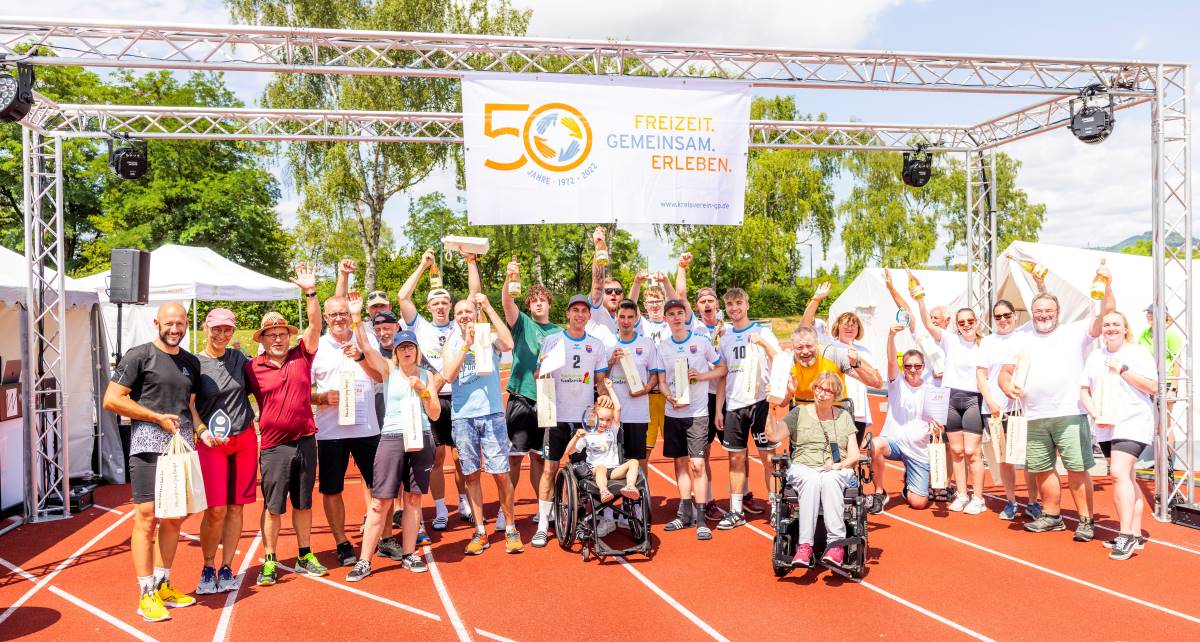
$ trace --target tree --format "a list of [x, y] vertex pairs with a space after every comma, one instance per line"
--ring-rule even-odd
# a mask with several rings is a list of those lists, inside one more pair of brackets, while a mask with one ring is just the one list
[[[997, 153], [996, 164], [996, 248], [1005, 248], [1015, 240], [1036, 242], [1045, 217], [1046, 205], [1039, 203], [1031, 203], [1028, 194], [1016, 185], [1021, 162], [1004, 153]], [[945, 212], [949, 215], [945, 225], [950, 235], [949, 249], [966, 246], [966, 217], [965, 194], [966, 178], [962, 160], [951, 157], [946, 163], [951, 185], [957, 186], [952, 206]]]
[[[325, 212], [333, 205], [357, 225], [364, 260], [363, 278], [366, 289], [376, 287], [383, 211], [389, 199], [427, 178], [434, 169], [444, 165], [460, 152], [448, 146], [417, 143], [291, 143], [284, 154], [302, 198], [301, 211]], [[446, 33], [524, 34], [531, 12], [514, 10], [508, 0], [493, 4], [483, 0], [311, 0], [299, 3], [282, 0], [226, 0], [235, 21], [284, 26]], [[268, 107], [422, 111], [460, 111], [460, 81], [452, 78], [406, 78], [329, 74], [282, 74], [270, 83], [261, 101]], [[416, 65], [421, 54], [396, 49], [387, 53], [388, 63], [397, 68]], [[372, 53], [350, 54], [364, 63], [374, 62]]]

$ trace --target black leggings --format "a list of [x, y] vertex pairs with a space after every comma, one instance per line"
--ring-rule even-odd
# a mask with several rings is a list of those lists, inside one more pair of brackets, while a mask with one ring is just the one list
[[966, 432], [982, 436], [983, 428], [983, 422], [980, 409], [982, 404], [982, 397], [980, 393], [955, 389], [951, 389], [948, 418], [945, 428], [946, 432]]

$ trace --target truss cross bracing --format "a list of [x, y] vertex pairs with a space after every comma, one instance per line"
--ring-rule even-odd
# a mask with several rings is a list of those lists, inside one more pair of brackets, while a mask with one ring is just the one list
[[[933, 151], [964, 153], [966, 168], [969, 301], [982, 310], [994, 300], [996, 239], [995, 149], [1011, 142], [1065, 127], [1070, 117], [1070, 101], [1088, 87], [1101, 86], [1119, 110], [1149, 103], [1152, 110], [1155, 335], [1162, 338], [1164, 312], [1174, 318], [1186, 344], [1170, 364], [1161, 341], [1155, 346], [1160, 378], [1158, 459], [1160, 471], [1172, 460], [1194, 470], [1192, 388], [1190, 131], [1187, 65], [1154, 62], [892, 52], [795, 50], [699, 45], [221, 25], [152, 24], [0, 18], [0, 56], [37, 65], [454, 78], [473, 73], [612, 75], [727, 79], [766, 88], [1021, 94], [1040, 96], [1040, 102], [980, 123], [961, 125], [902, 125], [858, 123], [751, 121], [751, 148], [903, 151], [921, 143]], [[27, 149], [73, 137], [103, 137], [115, 132], [146, 139], [462, 143], [462, 120], [460, 114], [315, 110], [178, 108], [134, 106], [58, 105], [43, 99], [25, 120]], [[1157, 518], [1168, 519], [1171, 501], [1195, 501], [1193, 478], [1175, 484], [1159, 476]], [[49, 235], [41, 249], [28, 253], [31, 275], [51, 264], [61, 265], [61, 236]], [[53, 338], [30, 334], [30, 349], [43, 373], [53, 371]], [[61, 197], [50, 210], [26, 200], [26, 226], [47, 224], [47, 212], [61, 224]], [[26, 162], [26, 184], [47, 185], [44, 171]], [[31, 296], [30, 320], [46, 316], [48, 304]], [[60, 418], [58, 440], [38, 441], [49, 463], [52, 448], [62, 448]], [[1171, 250], [1165, 242], [1174, 233], [1186, 240], [1185, 249]], [[1181, 437], [1172, 448], [1164, 438], [1174, 427]], [[57, 489], [58, 477], [41, 481]]]

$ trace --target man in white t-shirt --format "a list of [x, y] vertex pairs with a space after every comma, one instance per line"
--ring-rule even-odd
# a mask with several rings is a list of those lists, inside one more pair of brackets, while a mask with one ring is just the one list
[[[373, 477], [373, 465], [380, 432], [374, 405], [374, 388], [385, 376], [370, 368], [352, 330], [349, 303], [347, 297], [335, 296], [324, 301], [324, 318], [329, 330], [320, 338], [311, 369], [314, 390], [311, 401], [317, 406], [316, 414], [319, 487], [325, 513], [337, 545], [337, 555], [341, 566], [353, 566], [358, 560], [345, 532], [345, 506], [342, 496], [347, 468], [352, 456], [363, 478], [362, 491], [367, 505]], [[340, 400], [345, 391], [353, 391], [353, 416], [345, 418], [340, 417]], [[389, 527], [383, 534], [385, 538], [391, 536]], [[344, 377], [350, 377], [351, 383], [344, 383]], [[374, 336], [367, 335], [374, 346]]]
[[[638, 322], [638, 306], [631, 300], [624, 300], [619, 305], [617, 319], [619, 333], [607, 351], [608, 374], [614, 393], [620, 402], [623, 452], [625, 457], [638, 460], [641, 467], [645, 471], [647, 456], [646, 435], [650, 418], [649, 391], [656, 386], [661, 375], [656, 343], [650, 337], [637, 333], [634, 329]], [[627, 356], [632, 358], [640, 385], [639, 390], [633, 391], [631, 380], [622, 363], [622, 359]]]
[[[681, 499], [678, 516], [665, 526], [666, 531], [676, 531], [696, 523], [698, 540], [709, 540], [713, 534], [703, 520], [702, 508], [708, 500], [709, 482], [705, 467], [705, 459], [709, 448], [709, 424], [711, 420], [707, 399], [708, 382], [718, 380], [728, 372], [710, 340], [691, 331], [687, 325], [688, 311], [684, 301], [672, 300], [665, 304], [666, 318], [672, 333], [659, 347], [660, 368], [663, 372], [662, 387], [666, 400], [663, 455], [672, 458]], [[687, 371], [683, 378], [676, 375], [680, 370]]]
[[[1099, 335], [1102, 316], [1116, 308], [1111, 286], [1107, 286], [1098, 317], [1059, 326], [1058, 320], [1060, 308], [1057, 298], [1047, 293], [1036, 295], [1031, 304], [1032, 329], [1024, 334], [1005, 360], [1000, 376], [1000, 387], [1008, 397], [1020, 400], [1028, 423], [1026, 454], [1026, 469], [1036, 474], [1043, 502], [1043, 515], [1023, 526], [1031, 532], [1065, 531], [1061, 515], [1061, 482], [1055, 469], [1056, 455], [1060, 456], [1068, 474], [1068, 484], [1081, 518], [1073, 537], [1078, 541], [1090, 541], [1094, 535], [1090, 496], [1091, 482], [1088, 470], [1093, 464], [1091, 428], [1080, 402], [1078, 382], [1084, 370], [1085, 358]], [[1013, 381], [1016, 365], [1022, 353], [1029, 362], [1025, 382]], [[1107, 269], [1101, 267], [1101, 273], [1108, 276]]]
[[577, 294], [569, 300], [567, 308], [568, 327], [562, 332], [549, 335], [544, 338], [538, 360], [539, 364], [536, 378], [553, 378], [558, 424], [547, 430], [543, 451], [544, 466], [539, 491], [538, 527], [530, 543], [537, 548], [544, 547], [548, 540], [549, 516], [553, 506], [553, 489], [555, 477], [567, 446], [576, 430], [582, 427], [584, 414], [594, 401], [597, 386], [601, 384], [608, 370], [605, 345], [585, 330], [591, 311], [589, 298]]
[[[869, 510], [872, 514], [882, 513], [889, 498], [883, 486], [885, 460], [902, 461], [904, 468], [904, 489], [901, 494], [912, 509], [923, 509], [929, 505], [930, 473], [928, 450], [931, 432], [943, 428], [924, 419], [925, 371], [927, 367], [924, 356], [920, 350], [907, 350], [902, 357], [902, 374], [895, 359], [888, 359], [888, 411], [879, 438], [872, 441], [872, 477], [876, 488]], [[887, 343], [887, 355], [895, 354], [895, 336], [906, 327], [897, 325], [890, 327]]]

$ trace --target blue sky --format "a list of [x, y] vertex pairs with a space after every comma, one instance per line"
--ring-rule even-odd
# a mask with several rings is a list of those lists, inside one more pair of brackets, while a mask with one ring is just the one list
[[[535, 11], [529, 35], [571, 38], [605, 38], [797, 48], [858, 49], [1200, 62], [1200, 50], [1195, 43], [1195, 25], [1200, 24], [1200, 2], [1095, 2], [1085, 3], [852, 0], [719, 2], [712, 0], [611, 0], [601, 3], [554, 0], [514, 0]], [[1144, 107], [1119, 113], [1115, 134], [1101, 146], [1086, 146], [1062, 130], [1019, 142], [1004, 149], [1024, 163], [1019, 184], [1049, 209], [1041, 240], [1068, 245], [1105, 246], [1150, 228], [1149, 109]], [[970, 124], [1037, 101], [1035, 97], [813, 90], [794, 92], [802, 110], [827, 113], [830, 119], [884, 122]], [[78, 0], [45, 0], [3, 9], [10, 14], [114, 20], [209, 23], [229, 22], [220, 0], [109, 0], [103, 4]], [[656, 270], [674, 263], [663, 244], [655, 240], [648, 228], [631, 228]], [[268, 76], [261, 74], [227, 74], [229, 83], [248, 104], [253, 104]], [[402, 238], [409, 198], [397, 195], [388, 205], [385, 219]], [[415, 190], [413, 195], [453, 189], [450, 175], [440, 174]], [[835, 237], [826, 259], [817, 263], [828, 266], [843, 259], [840, 240]], [[293, 217], [297, 199], [288, 189], [280, 209], [286, 221]], [[1200, 71], [1192, 72], [1192, 99], [1200, 93]], [[1085, 6], [1096, 15], [1078, 23]]]

